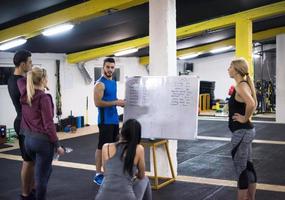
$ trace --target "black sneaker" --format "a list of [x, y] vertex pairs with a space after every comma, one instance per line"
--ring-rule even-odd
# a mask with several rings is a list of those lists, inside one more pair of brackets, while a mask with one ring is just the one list
[[29, 196], [31, 199], [32, 200], [36, 200], [36, 190], [34, 189], [33, 188]]
[[28, 195], [30, 196], [26, 196], [20, 195], [20, 196], [19, 200], [36, 200], [35, 194], [35, 190], [33, 193], [33, 191]]

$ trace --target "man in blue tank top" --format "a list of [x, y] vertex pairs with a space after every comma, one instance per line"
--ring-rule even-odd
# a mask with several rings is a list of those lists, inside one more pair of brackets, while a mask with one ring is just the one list
[[115, 60], [112, 58], [105, 58], [103, 65], [103, 75], [96, 81], [94, 89], [94, 100], [95, 104], [98, 109], [98, 118], [99, 136], [99, 140], [98, 147], [95, 154], [96, 166], [96, 174], [93, 180], [96, 184], [101, 185], [104, 177], [101, 170], [102, 164], [102, 146], [106, 143], [112, 143], [118, 140], [119, 126], [119, 119], [116, 106], [124, 107], [125, 101], [117, 98], [117, 88], [116, 81], [112, 79], [113, 74], [115, 70]]

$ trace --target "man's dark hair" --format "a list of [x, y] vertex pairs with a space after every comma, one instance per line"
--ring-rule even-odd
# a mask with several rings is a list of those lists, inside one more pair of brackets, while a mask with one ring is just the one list
[[103, 63], [103, 67], [104, 66], [106, 62], [115, 63], [115, 62], [114, 58], [108, 57], [109, 58], [105, 58]]
[[31, 56], [31, 52], [26, 50], [20, 50], [16, 52], [13, 59], [14, 64], [16, 67], [20, 67], [18, 66], [22, 63], [20, 62], [27, 62], [29, 56], [30, 58]]

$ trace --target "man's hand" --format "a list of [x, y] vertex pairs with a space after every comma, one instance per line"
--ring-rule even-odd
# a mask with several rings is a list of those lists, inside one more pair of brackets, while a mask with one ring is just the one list
[[57, 154], [61, 156], [64, 155], [65, 151], [63, 147], [62, 148], [61, 146], [57, 148]]
[[115, 101], [116, 106], [119, 106], [124, 107], [125, 105], [125, 100], [119, 99]]
[[237, 121], [241, 123], [245, 123], [249, 120], [246, 120], [244, 115], [240, 115], [239, 113], [235, 113], [232, 117], [233, 121]]

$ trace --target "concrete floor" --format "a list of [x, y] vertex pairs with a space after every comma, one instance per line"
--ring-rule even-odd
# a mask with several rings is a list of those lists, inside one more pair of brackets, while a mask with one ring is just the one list
[[[230, 147], [229, 140], [231, 135], [227, 128], [227, 122], [222, 121], [204, 120], [200, 120], [198, 135], [200, 139], [193, 141], [178, 141], [178, 149], [177, 153], [178, 161], [178, 181], [163, 188], [157, 191], [153, 190], [153, 195], [154, 199], [185, 199], [202, 200], [211, 199], [224, 200], [235, 199], [236, 195], [235, 181], [235, 176], [230, 155]], [[61, 141], [64, 146], [73, 148], [73, 152], [60, 158], [61, 162], [55, 163], [53, 173], [49, 183], [48, 194], [49, 199], [57, 200], [70, 199], [94, 199], [98, 188], [92, 181], [92, 177], [94, 174], [94, 154], [97, 144], [98, 134], [92, 134]], [[273, 123], [256, 123], [256, 140], [253, 145], [253, 155], [258, 177], [258, 183], [257, 200], [280, 200], [285, 199], [285, 175], [284, 171], [285, 167], [284, 157], [285, 153], [285, 125]], [[16, 199], [20, 191], [19, 178], [20, 159], [19, 154], [19, 149], [8, 151], [0, 153], [0, 164], [1, 168], [0, 179], [0, 200]], [[149, 158], [147, 155], [147, 164]]]

